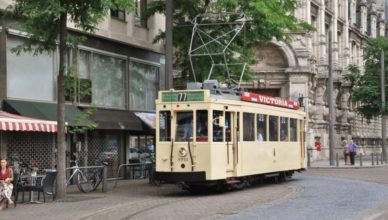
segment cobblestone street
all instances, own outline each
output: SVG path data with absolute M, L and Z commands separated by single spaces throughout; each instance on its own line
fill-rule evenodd
M 192 195 L 182 190 L 177 185 L 165 185 L 158 187 L 149 185 L 147 180 L 120 181 L 117 188 L 113 188 L 114 182 L 110 182 L 108 193 L 95 192 L 88 194 L 82 194 L 75 191 L 70 193 L 65 202 L 51 202 L 44 204 L 20 204 L 14 209 L 6 209 L 0 213 L 1 219 L 147 219 L 218 219 L 222 218 L 233 219 L 356 219 L 386 219 L 388 213 L 384 213 L 384 205 L 388 205 L 388 179 L 387 175 L 388 167 L 380 167 L 378 168 L 350 169 L 311 169 L 304 173 L 295 175 L 291 181 L 279 184 L 259 184 L 248 189 L 220 194 Z

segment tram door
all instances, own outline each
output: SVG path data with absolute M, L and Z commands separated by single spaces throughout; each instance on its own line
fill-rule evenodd
M 233 175 L 235 170 L 235 166 L 237 161 L 237 148 L 236 146 L 237 142 L 236 140 L 237 130 L 236 112 L 232 112 L 226 111 L 225 114 L 225 132 L 226 156 L 225 154 L 227 161 L 227 173 L 231 175 Z

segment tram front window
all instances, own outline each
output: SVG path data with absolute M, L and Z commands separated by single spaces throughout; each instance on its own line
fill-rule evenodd
M 208 140 L 208 111 L 206 110 L 197 110 L 196 115 L 196 127 L 197 125 L 196 134 L 196 141 L 199 142 L 207 142 Z
M 176 123 L 176 129 L 175 140 L 178 141 L 188 141 L 190 137 L 193 137 L 193 113 L 191 112 L 177 112 Z
M 161 111 L 159 114 L 159 131 L 160 141 L 171 141 L 171 112 L 169 111 Z

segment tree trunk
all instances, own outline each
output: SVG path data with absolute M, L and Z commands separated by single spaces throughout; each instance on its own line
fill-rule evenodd
M 66 154 L 65 131 L 65 98 L 64 94 L 65 86 L 65 81 L 64 76 L 66 68 L 66 58 L 67 50 L 66 46 L 67 38 L 67 13 L 62 12 L 60 18 L 60 23 L 59 46 L 59 70 L 57 84 L 57 121 L 58 125 L 57 140 L 57 172 L 58 170 L 57 179 L 57 193 L 56 197 L 60 200 L 65 198 L 66 194 Z M 63 4 L 63 1 L 60 2 Z

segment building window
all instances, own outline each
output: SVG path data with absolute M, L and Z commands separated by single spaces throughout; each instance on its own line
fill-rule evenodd
M 15 98 L 36 100 L 43 101 L 55 101 L 54 92 L 54 74 L 55 68 L 54 61 L 55 57 L 53 53 L 44 53 L 34 57 L 33 53 L 22 53 L 18 55 L 12 52 L 11 49 L 19 45 L 23 44 L 23 40 L 16 39 L 9 35 L 7 42 L 7 60 L 6 58 L 7 66 L 7 96 L 10 98 Z
M 124 21 L 126 20 L 125 17 L 125 10 L 111 10 L 110 13 L 112 18 L 114 18 L 118 20 Z
M 135 25 L 138 26 L 146 28 L 147 26 L 147 20 L 144 16 L 144 13 L 147 8 L 147 0 L 134 0 L 135 2 Z
M 124 77 L 126 60 L 107 55 L 105 55 L 83 50 L 79 50 L 78 57 L 78 73 L 77 77 L 81 80 L 78 85 L 79 87 L 76 91 L 78 92 L 79 102 L 82 103 L 92 104 L 99 107 L 103 107 L 123 109 L 125 108 L 125 96 Z M 88 88 L 91 92 L 91 100 L 86 95 L 85 99 L 80 93 L 85 91 Z
M 158 89 L 158 73 L 159 67 L 152 65 L 144 63 L 132 61 L 130 63 L 129 98 L 130 96 L 130 109 L 140 111 L 155 111 L 155 102 L 157 94 Z

